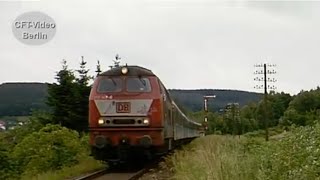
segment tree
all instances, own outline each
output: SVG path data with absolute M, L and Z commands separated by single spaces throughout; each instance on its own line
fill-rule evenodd
M 76 79 L 74 73 L 68 68 L 67 61 L 63 59 L 62 64 L 62 70 L 59 71 L 56 76 L 57 83 L 49 84 L 48 89 L 48 96 L 47 103 L 52 109 L 52 123 L 56 124 L 60 124 L 63 126 L 70 128 L 75 129 L 76 124 L 74 121 L 77 116 L 74 110 L 75 102 L 76 98 L 75 96 L 77 89 L 77 85 L 75 82 Z
M 91 88 L 89 85 L 89 81 L 93 78 L 88 75 L 89 69 L 85 68 L 87 63 L 82 56 L 80 64 L 80 68 L 75 72 L 79 75 L 76 77 L 73 71 L 68 68 L 67 61 L 63 59 L 62 66 L 62 70 L 59 71 L 56 76 L 57 83 L 49 84 L 48 90 L 48 94 L 49 94 L 47 103 L 52 109 L 52 123 L 61 125 L 78 131 L 86 131 L 88 126 L 88 112 L 89 96 Z
M 272 109 L 271 107 L 271 103 L 268 97 L 267 100 L 268 101 L 261 100 L 258 105 L 256 111 L 256 117 L 258 124 L 259 129 L 265 129 L 270 126 L 269 125 L 272 119 L 273 115 Z
M 237 103 L 228 103 L 224 110 L 224 112 L 223 119 L 225 123 L 226 133 L 231 133 L 234 135 L 238 135 L 242 134 L 242 125 L 240 117 L 240 113 L 239 104 Z
M 88 75 L 89 69 L 86 69 L 86 64 L 87 64 L 82 55 L 82 59 L 80 63 L 80 69 L 76 70 L 79 74 L 79 78 L 76 79 L 77 85 L 77 90 L 75 95 L 75 99 L 74 116 L 76 116 L 78 121 L 77 125 L 75 129 L 79 131 L 83 131 L 87 130 L 88 124 L 88 112 L 89 98 L 91 87 L 88 85 L 90 80 L 94 78 Z
M 269 126 L 275 126 L 279 124 L 280 117 L 281 118 L 284 114 L 284 113 L 287 109 L 289 107 L 289 103 L 290 103 L 292 99 L 290 95 L 291 94 L 289 94 L 282 92 L 280 93 L 271 93 L 268 97 L 270 103 L 272 115 L 270 118 Z
M 258 124 L 256 110 L 257 112 L 257 104 L 255 103 L 249 103 L 249 104 L 244 106 L 241 110 L 240 112 L 240 116 L 243 126 L 245 132 L 253 131 L 258 129 Z
M 10 179 L 8 178 L 16 175 L 14 164 L 12 158 L 10 158 L 10 153 L 9 149 L 7 145 L 4 141 L 0 141 L 0 179 Z M 1 138 L 0 140 L 2 140 Z
M 314 109 L 320 109 L 320 90 L 316 89 L 317 90 L 304 91 L 300 92 L 292 101 L 290 104 L 290 107 L 294 108 L 296 110 L 300 113 L 304 114 Z
M 308 91 L 302 91 L 297 95 L 293 98 L 293 99 L 289 104 L 289 106 L 285 112 L 282 120 L 281 125 L 287 125 L 294 124 L 302 126 L 312 124 L 316 121 L 319 121 L 320 107 L 320 90 L 318 87 L 317 89 Z

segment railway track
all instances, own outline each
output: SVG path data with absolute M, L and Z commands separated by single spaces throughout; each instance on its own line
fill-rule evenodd
M 157 166 L 160 161 L 161 160 L 155 160 L 143 166 L 133 167 L 133 165 L 129 165 L 131 166 L 129 167 L 118 169 L 104 169 L 76 178 L 72 179 L 74 180 L 116 180 L 136 180 L 143 176 L 145 173 L 149 172 L 150 169 L 157 167 Z
M 73 179 L 76 180 L 115 180 L 113 179 L 122 180 L 135 180 L 139 179 L 142 175 L 148 171 L 146 168 L 145 168 L 132 172 L 128 172 L 124 171 L 122 172 L 116 172 L 108 170 L 100 170 L 84 176 L 79 178 Z

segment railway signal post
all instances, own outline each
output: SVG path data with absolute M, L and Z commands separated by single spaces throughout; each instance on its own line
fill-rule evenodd
M 203 96 L 204 100 L 204 121 L 203 125 L 205 129 L 206 132 L 208 129 L 208 101 L 210 98 L 214 98 L 217 96 L 215 95 L 205 95 L 207 96 Z

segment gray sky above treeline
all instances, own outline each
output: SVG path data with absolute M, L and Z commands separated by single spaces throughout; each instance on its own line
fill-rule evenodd
M 145 0 L 125 1 L 121 0 L 97 1 L 26 1 L 22 2 L 16 1 L 0 1 L 0 68 L 0 83 L 11 82 L 54 82 L 55 73 L 60 69 L 62 59 L 67 59 L 70 68 L 77 68 L 82 55 L 88 62 L 88 67 L 94 75 L 96 63 L 99 58 L 103 70 L 107 70 L 117 52 L 122 58 L 122 62 L 131 65 L 139 65 L 150 69 L 159 76 L 167 88 L 190 89 L 210 88 L 217 89 L 233 89 L 262 92 L 253 88 L 258 83 L 253 81 L 255 69 L 253 65 L 265 62 L 276 64 L 277 74 L 272 76 L 279 81 L 274 84 L 278 90 L 295 94 L 303 89 L 307 90 L 318 87 L 320 74 L 320 2 L 314 1 L 220 1 L 198 0 Z M 36 46 L 25 45 L 17 40 L 13 35 L 11 26 L 14 20 L 21 14 L 29 11 L 41 11 L 52 17 L 56 22 L 57 30 L 53 39 L 44 45 Z

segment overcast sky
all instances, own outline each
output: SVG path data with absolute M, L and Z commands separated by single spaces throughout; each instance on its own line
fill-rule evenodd
M 163 82 L 167 88 L 192 89 L 206 88 L 221 89 L 233 89 L 262 92 L 253 88 L 258 83 L 253 81 L 255 69 L 253 65 L 263 62 L 277 64 L 275 77 L 278 81 L 275 85 L 278 91 L 284 91 L 295 95 L 302 89 L 307 90 L 317 87 L 320 83 L 320 2 L 276 1 L 224 1 L 194 0 L 145 0 L 123 1 L 119 0 L 109 1 L 48 1 L 44 0 L 20 2 L 0 1 L 0 83 L 11 82 L 54 82 L 55 73 L 60 69 L 62 59 L 67 59 L 70 68 L 77 68 L 81 56 L 85 57 L 93 75 L 98 58 L 101 62 L 103 70 L 107 70 L 117 52 L 122 58 L 122 62 L 131 65 L 139 65 L 151 69 Z M 51 42 L 37 46 L 26 45 L 15 39 L 11 27 L 14 20 L 21 14 L 29 11 L 40 11 L 46 13 L 56 21 L 57 31 Z

